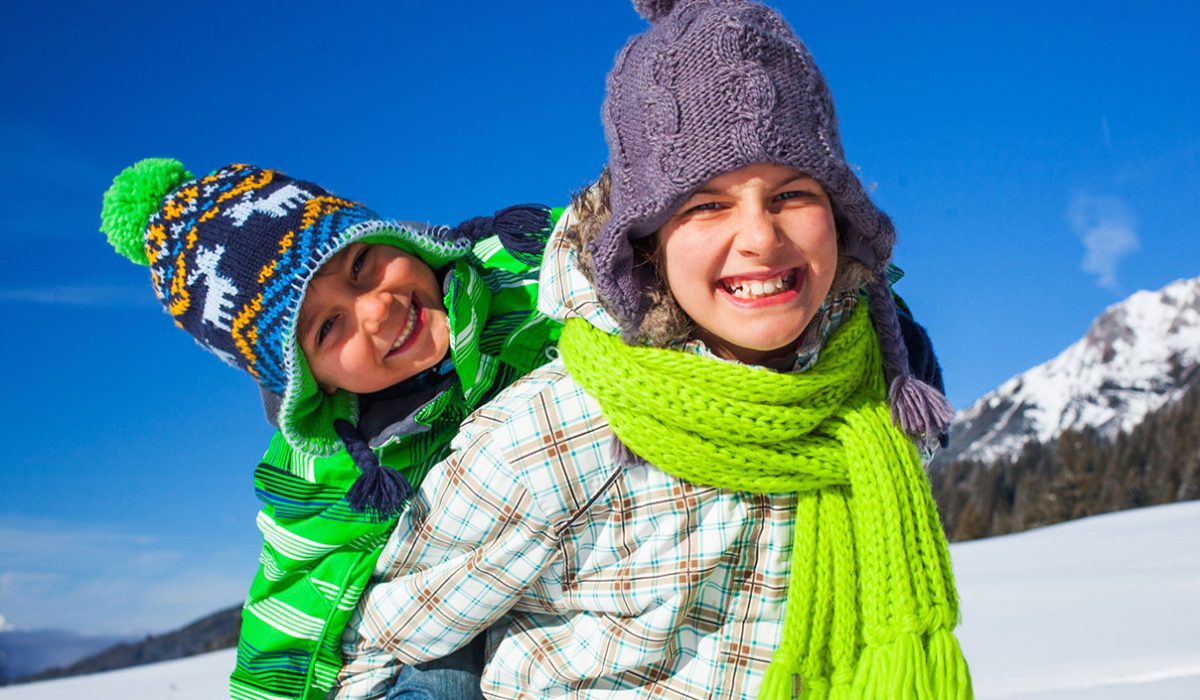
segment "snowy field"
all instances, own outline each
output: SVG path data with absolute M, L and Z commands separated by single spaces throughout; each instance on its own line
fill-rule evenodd
M 977 698 L 1024 700 L 1114 700 L 1119 697 L 1146 700 L 1200 700 L 1200 501 L 1101 516 L 1018 534 L 954 545 L 952 551 L 964 613 L 959 636 L 972 668 Z M 0 700 L 210 700 L 226 696 L 225 679 L 235 657 L 232 649 L 187 659 L 88 676 L 0 689 Z
M 1136 698 L 1140 700 L 1200 700 L 1200 502 L 1189 502 L 1094 517 L 1017 534 L 958 544 L 951 547 L 964 615 L 958 635 L 973 671 L 978 698 L 1053 700 Z

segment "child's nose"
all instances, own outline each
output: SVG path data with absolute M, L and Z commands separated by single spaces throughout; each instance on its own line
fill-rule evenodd
M 359 295 L 356 305 L 360 321 L 367 332 L 374 334 L 380 331 L 384 322 L 388 318 L 393 300 L 393 296 L 387 292 L 373 291 Z
M 759 206 L 749 206 L 742 209 L 736 223 L 737 227 L 735 243 L 736 248 L 740 254 L 746 257 L 758 257 L 771 252 L 780 245 L 781 241 L 780 233 L 776 225 L 775 218 L 769 209 Z

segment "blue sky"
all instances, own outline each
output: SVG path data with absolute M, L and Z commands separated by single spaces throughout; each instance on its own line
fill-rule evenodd
M 97 229 L 101 195 L 117 171 L 143 157 L 170 155 L 200 173 L 236 161 L 274 167 L 360 201 L 387 216 L 451 223 L 521 201 L 560 203 L 597 173 L 606 156 L 599 114 L 606 71 L 626 37 L 646 26 L 625 2 L 353 3 L 332 13 L 325 4 L 299 2 L 271 8 L 218 0 L 189 11 L 169 3 L 66 3 L 17 0 L 0 29 L 0 189 L 0 311 L 7 322 L 0 362 L 9 396 L 0 416 L 0 613 L 16 625 L 137 634 L 168 629 L 242 599 L 256 565 L 258 542 L 251 474 L 269 435 L 252 381 L 203 352 L 172 324 L 154 300 L 145 271 L 114 255 Z M 898 227 L 897 263 L 909 273 L 898 287 L 931 331 L 945 368 L 951 401 L 960 408 L 1016 373 L 1048 359 L 1079 337 L 1102 309 L 1132 292 L 1200 274 L 1200 90 L 1200 54 L 1193 45 L 1200 12 L 1193 3 L 922 3 L 891 5 L 778 1 L 778 6 L 812 50 L 834 90 L 847 154 Z

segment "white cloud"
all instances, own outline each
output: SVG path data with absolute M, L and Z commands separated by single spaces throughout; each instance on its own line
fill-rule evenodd
M 187 551 L 187 544 L 165 542 L 163 538 L 84 523 L 0 516 L 0 612 L 15 626 L 23 628 L 56 628 L 95 634 L 137 635 L 170 630 L 243 599 L 249 586 L 255 560 L 248 551 Z
M 1097 285 L 1115 291 L 1117 287 L 1117 269 L 1122 259 L 1140 247 L 1140 239 L 1137 233 L 1137 221 L 1130 206 L 1119 198 L 1076 193 L 1068 206 L 1067 217 L 1073 231 L 1081 240 L 1086 251 L 1080 265 L 1082 271 L 1095 276 Z
M 139 288 L 116 286 L 92 285 L 62 286 L 0 289 L 0 302 L 28 303 L 96 307 L 137 307 L 157 304 L 152 290 L 144 287 Z

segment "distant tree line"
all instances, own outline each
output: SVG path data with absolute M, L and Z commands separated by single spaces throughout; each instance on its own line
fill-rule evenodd
M 929 475 L 948 538 L 959 541 L 1013 532 L 1102 513 L 1200 498 L 1200 381 L 1192 381 L 1183 398 L 1148 415 L 1136 428 L 1108 440 L 1092 429 L 1067 431 L 1048 444 L 1029 442 L 1018 456 L 989 463 L 966 460 L 934 464 Z
M 65 667 L 52 669 L 17 679 L 16 683 L 22 683 L 87 674 L 182 658 L 236 646 L 241 617 L 241 604 L 212 614 L 175 631 L 159 635 L 149 635 L 140 641 L 121 643 Z

